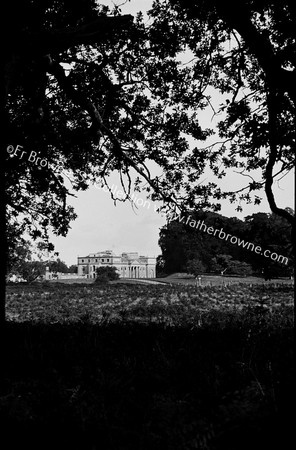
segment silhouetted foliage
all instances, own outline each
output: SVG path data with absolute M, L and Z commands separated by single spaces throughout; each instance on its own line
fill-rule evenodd
M 217 213 L 197 211 L 190 214 L 191 220 L 200 224 L 198 229 L 190 226 L 190 220 L 186 225 L 186 216 L 182 223 L 182 215 L 170 222 L 160 230 L 159 244 L 162 250 L 161 260 L 162 264 L 162 270 L 167 273 L 182 272 L 186 271 L 190 273 L 207 272 L 220 273 L 225 270 L 225 274 L 247 275 L 254 274 L 261 276 L 266 269 L 272 277 L 281 276 L 290 276 L 294 263 L 294 256 L 291 243 L 291 227 L 284 219 L 273 214 L 259 213 L 248 216 L 243 220 L 223 216 Z M 286 258 L 288 263 L 275 261 L 255 253 L 252 246 L 260 245 L 263 250 L 270 250 L 270 254 L 273 252 Z M 231 243 L 222 238 L 228 234 L 234 236 L 249 245 L 244 246 Z M 215 236 L 204 231 L 210 227 L 221 232 L 222 239 L 217 232 Z

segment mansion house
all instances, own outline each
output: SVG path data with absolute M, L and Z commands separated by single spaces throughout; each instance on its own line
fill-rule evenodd
M 96 270 L 98 267 L 111 266 L 116 268 L 120 278 L 156 278 L 156 257 L 140 256 L 136 252 L 128 253 L 123 253 L 119 255 L 115 255 L 110 249 L 105 251 L 91 254 L 87 256 L 78 257 L 78 276 L 83 276 L 89 278 L 96 278 Z

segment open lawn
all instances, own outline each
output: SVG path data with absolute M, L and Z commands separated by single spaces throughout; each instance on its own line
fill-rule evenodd
M 176 284 L 188 285 L 193 286 L 197 284 L 203 286 L 211 286 L 228 285 L 244 283 L 247 284 L 262 284 L 266 285 L 283 284 L 292 284 L 292 282 L 289 278 L 281 279 L 274 279 L 265 281 L 263 277 L 258 277 L 250 276 L 246 277 L 232 276 L 208 275 L 201 275 L 199 280 L 194 279 L 196 278 L 182 277 L 182 273 L 178 276 L 178 274 L 174 274 L 164 278 L 158 278 L 155 280 L 167 283 Z
M 232 276 L 208 275 L 201 275 L 200 281 L 192 277 L 186 276 L 186 274 L 173 274 L 166 277 L 149 279 L 124 279 L 122 278 L 111 282 L 111 284 L 148 284 L 157 283 L 173 285 L 172 284 L 195 286 L 198 285 L 203 286 L 215 286 L 239 284 L 242 283 L 251 285 L 258 284 L 268 285 L 283 284 L 293 285 L 293 281 L 288 278 L 274 279 L 265 281 L 263 277 L 258 277 L 250 276 L 246 277 Z M 94 284 L 94 279 L 82 279 L 67 279 L 59 280 L 59 283 L 70 284 Z M 51 279 L 50 283 L 55 283 L 57 282 Z
M 22 285 L 7 287 L 7 325 L 1 345 L 3 367 L 0 376 L 0 416 L 2 442 L 8 437 L 7 450 L 25 447 L 32 449 L 54 449 L 179 450 L 192 449 L 211 450 L 288 449 L 291 435 L 294 380 L 293 365 L 293 289 L 288 283 L 252 285 L 242 283 L 226 286 L 143 285 L 113 284 L 105 286 L 86 284 L 39 283 L 31 286 Z

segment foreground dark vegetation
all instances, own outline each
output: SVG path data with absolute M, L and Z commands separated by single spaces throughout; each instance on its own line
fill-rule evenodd
M 28 446 L 32 449 L 160 449 L 225 449 L 229 450 L 290 448 L 289 439 L 292 435 L 293 351 L 293 320 L 292 287 L 288 285 L 208 287 L 200 289 L 182 286 L 91 286 L 50 285 L 8 287 L 6 338 L 2 343 L 3 367 L 1 372 L 0 417 L 2 442 L 8 442 L 3 448 L 11 449 Z

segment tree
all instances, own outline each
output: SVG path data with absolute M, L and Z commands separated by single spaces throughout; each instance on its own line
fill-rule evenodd
M 50 271 L 53 272 L 57 272 L 66 273 L 68 272 L 68 268 L 65 262 L 61 261 L 58 257 L 56 261 L 52 261 L 48 262 L 48 266 Z
M 186 266 L 186 270 L 187 272 L 196 276 L 205 272 L 205 267 L 200 259 L 193 259 L 188 262 Z
M 185 217 L 181 215 L 167 223 L 160 231 L 159 245 L 162 250 L 162 260 L 163 270 L 168 273 L 179 271 L 192 270 L 196 262 L 202 264 L 201 270 L 220 274 L 225 269 L 227 274 L 248 275 L 253 273 L 261 276 L 263 268 L 267 268 L 273 277 L 282 276 L 289 276 L 294 260 L 290 238 L 291 232 L 291 227 L 286 220 L 274 214 L 258 213 L 246 217 L 244 221 L 234 218 L 227 218 L 217 213 L 202 211 L 193 211 Z M 273 252 L 286 258 L 282 264 L 253 251 L 255 246 L 260 246 L 262 251 L 269 250 L 270 256 Z M 234 244 L 224 238 L 228 235 L 235 237 Z M 199 227 L 190 227 L 191 222 L 185 218 L 189 216 L 194 224 L 198 223 Z M 211 235 L 206 231 L 212 227 Z M 218 234 L 222 229 L 222 239 Z M 291 209 L 290 214 L 294 214 Z M 238 245 L 239 241 L 243 245 Z M 216 230 L 215 235 L 212 234 Z
M 159 245 L 162 251 L 162 269 L 165 273 L 170 274 L 177 272 L 182 272 L 185 270 L 186 262 L 187 262 L 185 244 L 185 235 L 183 232 L 183 226 L 176 221 L 171 223 L 170 226 L 163 227 L 160 232 Z
M 78 270 L 78 266 L 76 265 L 71 265 L 70 267 L 69 265 L 68 272 L 68 273 L 72 273 L 77 274 Z
M 15 275 L 26 281 L 30 283 L 41 277 L 45 274 L 45 267 L 46 263 L 40 259 L 41 255 L 40 248 L 34 248 L 30 242 L 24 240 L 22 243 L 14 247 L 13 252 L 11 248 L 9 255 L 8 266 L 8 270 L 9 276 Z
M 98 283 L 107 283 L 110 281 L 111 281 L 115 280 L 119 278 L 119 275 L 116 268 L 112 266 L 106 266 L 102 267 L 98 267 L 96 270 L 96 277 L 95 282 Z
M 48 232 L 51 228 L 57 234 L 66 235 L 70 222 L 75 219 L 75 212 L 67 204 L 67 198 L 77 190 L 86 189 L 89 182 L 107 183 L 108 175 L 113 171 L 119 172 L 126 200 L 130 200 L 130 188 L 135 177 L 135 189 L 140 189 L 140 180 L 144 180 L 146 192 L 154 200 L 162 200 L 165 213 L 171 208 L 220 210 L 219 201 L 224 198 L 251 201 L 253 193 L 264 186 L 272 211 L 294 224 L 294 216 L 276 204 L 272 190 L 275 170 L 282 175 L 292 168 L 295 131 L 294 41 L 293 10 L 289 0 L 280 4 L 269 1 L 245 0 L 238 5 L 230 1 L 189 2 L 185 0 L 156 1 L 150 13 L 152 24 L 145 28 L 141 15 L 133 21 L 131 16 L 121 16 L 118 8 L 112 12 L 90 0 L 84 0 L 75 4 L 69 0 L 58 1 L 19 0 L 8 8 L 5 32 L 7 40 L 3 56 L 3 76 L 2 97 L 5 108 L 2 112 L 5 148 L 0 157 L 0 193 L 7 203 L 6 222 L 4 207 L 0 211 L 0 224 L 3 230 L 10 227 L 16 229 L 21 217 L 23 231 L 48 243 Z M 252 179 L 244 191 L 223 192 L 214 181 L 205 183 L 201 177 L 208 166 L 219 181 L 229 169 L 245 170 L 244 176 L 257 167 L 262 171 L 263 180 Z M 202 129 L 199 123 L 199 113 L 211 104 L 209 89 L 224 95 L 220 111 L 224 117 L 218 124 L 219 142 L 201 147 L 200 142 L 212 137 L 215 130 L 210 128 Z M 151 161 L 160 166 L 162 174 L 152 176 L 149 169 Z M 7 259 L 7 243 L 1 232 L 0 247 L 4 253 L 2 260 Z M 186 50 L 193 60 L 185 65 L 178 56 Z M 3 299 L 0 317 L 4 317 Z M 256 194 L 253 201 L 261 202 Z
M 274 214 L 258 213 L 245 217 L 246 229 L 246 239 L 260 244 L 266 249 L 288 258 L 288 265 L 282 265 L 265 258 L 263 261 L 261 256 L 254 253 L 246 253 L 245 257 L 245 261 L 250 263 L 257 274 L 262 274 L 262 271 L 267 271 L 272 277 L 283 276 L 287 276 L 294 265 L 294 254 L 291 239 L 292 228 L 288 222 L 283 218 Z M 289 208 L 289 214 L 294 215 L 294 211 Z
M 252 266 L 246 263 L 246 262 L 234 260 L 231 255 L 217 255 L 217 258 L 215 258 L 214 262 L 216 265 L 216 269 L 221 270 L 221 274 L 224 275 L 234 275 L 247 276 L 252 274 Z
M 165 271 L 165 263 L 164 259 L 162 255 L 158 255 L 156 259 L 156 277 L 160 278 L 163 277 L 167 276 L 166 272 Z
M 26 281 L 26 282 L 31 283 L 44 276 L 45 272 L 45 266 L 43 262 L 41 261 L 23 261 L 19 269 L 19 276 Z
M 161 46 L 170 36 L 174 38 L 169 50 L 170 54 L 175 53 L 180 45 L 186 45 L 192 51 L 194 58 L 194 68 L 205 93 L 209 85 L 225 95 L 225 100 L 217 113 L 225 112 L 226 116 L 219 124 L 219 137 L 224 140 L 207 148 L 214 172 L 219 176 L 225 175 L 225 167 L 241 168 L 241 174 L 246 175 L 256 168 L 262 168 L 262 181 L 257 181 L 249 174 L 250 181 L 245 189 L 226 193 L 216 192 L 218 199 L 222 195 L 231 195 L 234 200 L 239 193 L 239 198 L 249 201 L 253 193 L 263 186 L 272 212 L 284 218 L 295 227 L 295 218 L 286 210 L 277 205 L 272 188 L 276 170 L 281 176 L 294 167 L 295 114 L 296 100 L 295 75 L 295 27 L 296 13 L 292 1 L 246 0 L 235 2 L 234 0 L 201 2 L 184 0 L 174 0 L 165 2 L 157 1 L 154 13 L 156 20 L 154 27 L 156 37 L 161 29 L 163 34 Z M 260 197 L 255 195 L 255 203 L 260 202 Z M 213 151 L 216 144 L 219 150 Z M 223 169 L 219 170 L 221 161 Z M 230 147 L 226 153 L 228 142 Z
M 105 121 L 109 120 L 108 108 L 113 109 L 113 87 L 108 85 L 108 77 L 103 71 L 108 61 L 110 48 L 114 48 L 114 55 L 118 50 L 119 33 L 131 22 L 131 17 L 107 17 L 107 9 L 97 6 L 94 0 L 84 0 L 76 6 L 68 0 L 57 3 L 50 0 L 43 2 L 25 0 L 17 2 L 13 8 L 8 5 L 4 30 L 8 44 L 3 53 L 2 102 L 2 120 L 5 145 L 0 154 L 0 186 L 1 198 L 6 200 L 7 208 L 1 203 L 0 217 L 2 261 L 6 264 L 9 246 L 14 246 L 21 234 L 15 233 L 8 235 L 7 231 L 17 229 L 21 218 L 21 232 L 27 232 L 33 239 L 40 238 L 48 243 L 48 232 L 51 227 L 56 234 L 66 235 L 70 221 L 76 217 L 73 209 L 67 205 L 67 196 L 72 195 L 66 186 L 60 167 L 71 171 L 74 190 L 85 189 L 87 185 L 79 170 L 87 177 L 91 172 L 95 178 L 102 168 L 110 162 L 102 147 L 101 112 L 95 106 L 93 95 L 97 93 L 96 99 L 105 112 Z M 1 273 L 1 300 L 0 321 L 4 321 L 5 275 L 4 269 Z M 77 65 L 75 76 L 67 77 L 62 63 Z M 81 77 L 85 72 L 84 85 L 79 92 Z M 114 144 L 109 144 L 115 153 Z M 87 84 L 92 78 L 92 85 Z
M 236 259 L 242 259 L 242 252 L 239 247 L 231 245 L 223 240 L 208 234 L 204 231 L 206 226 L 215 229 L 223 229 L 225 233 L 230 233 L 237 236 L 243 236 L 244 224 L 241 220 L 225 217 L 220 214 L 207 211 L 190 211 L 190 217 L 193 221 L 201 225 L 198 229 L 190 227 L 190 221 L 186 224 L 189 213 L 184 216 L 180 215 L 176 220 L 172 220 L 165 226 L 160 231 L 159 245 L 162 250 L 162 254 L 164 261 L 164 270 L 168 273 L 172 273 L 178 271 L 186 271 L 190 262 L 196 260 L 200 260 L 203 266 L 203 271 L 210 272 L 214 271 L 212 260 L 218 254 L 230 254 Z
M 12 248 L 11 247 L 8 256 L 7 270 L 9 275 L 20 275 L 20 270 L 21 264 L 25 261 L 30 261 L 32 258 L 32 250 L 30 242 L 23 239 L 22 239 L 20 243 Z

